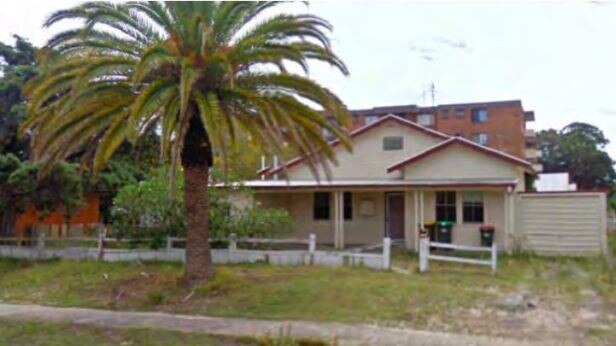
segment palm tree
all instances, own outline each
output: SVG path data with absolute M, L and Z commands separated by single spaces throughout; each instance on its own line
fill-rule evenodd
M 238 133 L 255 142 L 268 154 L 282 153 L 283 145 L 291 145 L 299 155 L 305 155 L 315 175 L 335 160 L 334 152 L 321 134 L 326 128 L 350 149 L 345 129 L 349 118 L 345 105 L 331 92 L 308 77 L 310 61 L 324 62 L 346 75 L 348 71 L 342 61 L 332 52 L 329 38 L 330 24 L 317 16 L 302 14 L 285 14 L 275 2 L 131 2 L 125 3 L 90 2 L 52 14 L 43 25 L 48 27 L 60 22 L 81 23 L 52 37 L 44 48 L 41 60 L 42 72 L 24 90 L 28 100 L 28 117 L 21 130 L 32 134 L 32 157 L 46 166 L 79 150 L 92 161 L 93 171 L 100 171 L 117 148 L 125 141 L 135 141 L 153 128 L 161 135 L 161 155 L 171 165 L 173 173 L 181 165 L 185 178 L 184 198 L 187 211 L 187 236 L 185 278 L 191 282 L 201 281 L 213 275 L 208 239 L 208 179 L 215 155 L 225 162 L 227 152 L 238 140 Z

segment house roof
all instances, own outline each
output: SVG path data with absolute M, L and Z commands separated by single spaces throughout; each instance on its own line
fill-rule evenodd
M 395 179 L 389 180 L 367 179 L 331 180 L 320 181 L 314 180 L 253 180 L 245 182 L 241 185 L 256 189 L 300 189 L 323 188 L 331 187 L 342 188 L 391 187 L 490 187 L 505 187 L 514 186 L 518 183 L 518 179 L 483 178 L 477 179 L 462 178 L 464 179 Z M 225 186 L 221 184 L 219 187 Z
M 483 146 L 469 140 L 459 137 L 451 137 L 450 139 L 435 145 L 419 153 L 408 158 L 393 164 L 387 168 L 387 172 L 389 173 L 393 171 L 398 170 L 423 159 L 433 154 L 441 151 L 453 145 L 460 145 L 475 151 L 522 167 L 534 173 L 531 163 L 527 161 L 489 147 Z
M 359 128 L 350 133 L 350 138 L 354 138 L 359 136 L 390 121 L 393 121 L 403 126 L 416 130 L 433 137 L 441 139 L 449 139 L 450 136 L 441 132 L 427 128 L 415 123 L 392 114 L 388 114 L 372 123 Z M 266 167 L 257 172 L 258 176 L 265 175 L 270 175 L 278 173 L 285 169 L 292 167 L 306 160 L 308 156 L 302 155 L 288 161 L 280 166 L 274 168 L 270 167 Z M 333 148 L 341 143 L 339 140 L 334 140 L 329 143 Z

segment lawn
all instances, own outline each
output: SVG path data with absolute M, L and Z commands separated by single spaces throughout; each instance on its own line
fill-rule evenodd
M 50 323 L 17 321 L 0 319 L 0 345 L 57 345 L 76 346 L 87 345 L 91 346 L 108 345 L 178 345 L 231 346 L 258 345 L 257 342 L 234 340 L 227 338 L 217 338 L 204 335 L 165 331 L 158 331 L 146 329 L 124 329 L 112 330 L 94 327 L 79 326 L 67 323 Z
M 61 306 L 77 306 L 124 310 L 146 310 L 233 317 L 376 323 L 426 329 L 532 338 L 554 337 L 606 339 L 616 342 L 616 336 L 604 330 L 616 327 L 613 313 L 616 309 L 616 286 L 609 284 L 604 264 L 598 259 L 547 259 L 528 256 L 500 258 L 497 276 L 492 276 L 488 268 L 431 262 L 429 272 L 422 274 L 416 272 L 417 260 L 412 254 L 396 253 L 393 261 L 396 267 L 408 269 L 408 273 L 380 272 L 362 268 L 280 267 L 261 264 L 217 267 L 216 278 L 193 291 L 178 285 L 182 269 L 180 264 L 164 263 L 102 263 L 93 261 L 75 262 L 67 261 L 27 262 L 0 260 L 0 301 Z M 531 307 L 503 306 L 502 301 L 508 297 L 521 294 L 529 298 Z

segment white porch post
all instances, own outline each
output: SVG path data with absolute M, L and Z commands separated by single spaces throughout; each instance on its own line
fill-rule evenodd
M 412 241 L 414 240 L 413 236 L 414 230 L 414 220 L 411 220 L 412 209 L 411 208 L 412 198 L 413 194 L 409 189 L 404 192 L 405 196 L 404 207 L 404 225 L 405 241 L 405 245 L 406 249 L 412 249 Z
M 333 195 L 334 199 L 334 211 L 333 215 L 334 219 L 334 242 L 335 248 L 340 249 L 344 248 L 344 212 L 343 214 L 344 206 L 344 200 L 342 191 L 334 191 Z
M 509 252 L 509 241 L 511 233 L 510 226 L 510 214 L 509 203 L 510 203 L 508 191 L 507 193 L 506 189 L 503 193 L 504 203 L 503 202 L 504 208 L 504 219 L 503 242 L 505 251 Z
M 421 228 L 423 228 L 425 223 L 424 202 L 424 191 L 420 191 L 420 197 L 419 195 L 420 203 L 420 218 L 419 223 Z
M 414 222 L 413 229 L 414 248 L 415 252 L 419 252 L 419 235 L 418 237 L 419 228 L 418 228 L 420 223 L 419 220 L 419 192 L 416 190 L 414 190 L 413 193 L 414 216 L 413 221 Z
M 339 211 L 339 240 L 340 248 L 344 250 L 345 244 L 345 240 L 344 219 L 344 192 L 342 191 L 338 191 L 339 205 L 340 206 Z

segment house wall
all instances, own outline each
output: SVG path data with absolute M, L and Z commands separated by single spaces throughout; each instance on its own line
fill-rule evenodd
M 485 154 L 473 151 L 456 144 L 451 146 L 433 154 L 428 157 L 414 163 L 410 164 L 403 169 L 403 173 L 404 179 L 487 179 L 495 178 L 512 179 L 517 179 L 519 183 L 516 189 L 520 191 L 524 191 L 524 176 L 522 170 L 513 165 L 491 157 Z
M 565 192 L 563 193 L 540 193 L 518 194 L 516 201 L 516 228 L 515 236 L 522 249 L 543 255 L 596 255 L 605 251 L 607 246 L 606 231 L 606 195 L 602 193 L 578 193 Z
M 330 220 L 313 220 L 313 197 L 314 191 L 308 192 L 271 192 L 257 193 L 254 198 L 262 207 L 281 208 L 286 209 L 290 214 L 293 220 L 292 232 L 289 237 L 306 238 L 313 232 L 317 237 L 317 242 L 330 244 L 334 244 L 333 191 L 330 195 Z M 384 231 L 385 206 L 383 192 L 359 191 L 352 191 L 353 219 L 344 221 L 344 239 L 346 247 L 358 244 L 374 244 L 382 242 Z M 374 203 L 374 213 L 370 215 L 362 214 L 360 208 L 362 201 L 370 201 Z
M 486 190 L 482 191 L 484 198 L 484 223 L 464 223 L 462 212 L 462 196 L 464 191 L 479 191 L 476 189 L 456 189 L 456 219 L 457 221 L 452 230 L 452 241 L 454 244 L 480 246 L 480 238 L 479 227 L 484 224 L 488 224 L 495 227 L 495 240 L 499 249 L 505 249 L 505 202 L 504 191 L 494 190 Z M 436 199 L 436 191 L 424 191 L 424 216 L 426 222 L 435 221 Z
M 42 219 L 40 213 L 32 208 L 28 208 L 25 212 L 19 215 L 16 220 L 15 225 L 16 236 L 20 237 L 25 236 L 26 229 L 30 227 L 35 228 L 43 227 L 43 229 L 47 228 L 51 229 L 53 236 L 67 236 L 71 234 L 71 230 L 64 227 L 67 223 L 64 208 L 60 208 Z M 98 195 L 89 195 L 85 197 L 85 203 L 68 221 L 68 225 L 72 228 L 81 227 L 80 233 L 84 231 L 83 228 L 100 223 L 100 203 Z
M 387 173 L 386 169 L 389 165 L 407 158 L 443 141 L 443 139 L 433 137 L 422 132 L 399 124 L 391 120 L 386 123 L 369 130 L 371 132 L 353 138 L 353 152 L 349 153 L 341 146 L 336 146 L 338 165 L 332 165 L 332 175 L 338 179 L 396 179 L 401 177 L 400 172 Z M 309 180 L 314 179 L 312 173 L 306 165 L 301 164 L 288 169 L 289 178 L 295 180 Z M 383 140 L 384 136 L 403 136 L 403 150 L 383 151 Z
M 352 111 L 353 117 L 353 129 L 365 125 L 365 115 L 372 115 L 383 116 L 392 113 L 412 121 L 416 121 L 419 114 L 429 113 L 435 115 L 435 122 L 432 128 L 450 135 L 458 135 L 471 140 L 473 134 L 482 133 L 488 134 L 488 146 L 525 159 L 525 150 L 526 146 L 524 132 L 526 125 L 524 110 L 520 101 L 497 102 L 475 103 L 448 105 L 441 105 L 433 107 L 417 107 L 413 105 L 398 107 L 385 107 L 385 109 L 360 110 Z M 485 108 L 488 112 L 488 120 L 484 123 L 473 123 L 471 117 L 472 108 Z M 463 114 L 457 114 L 456 110 L 461 110 Z

